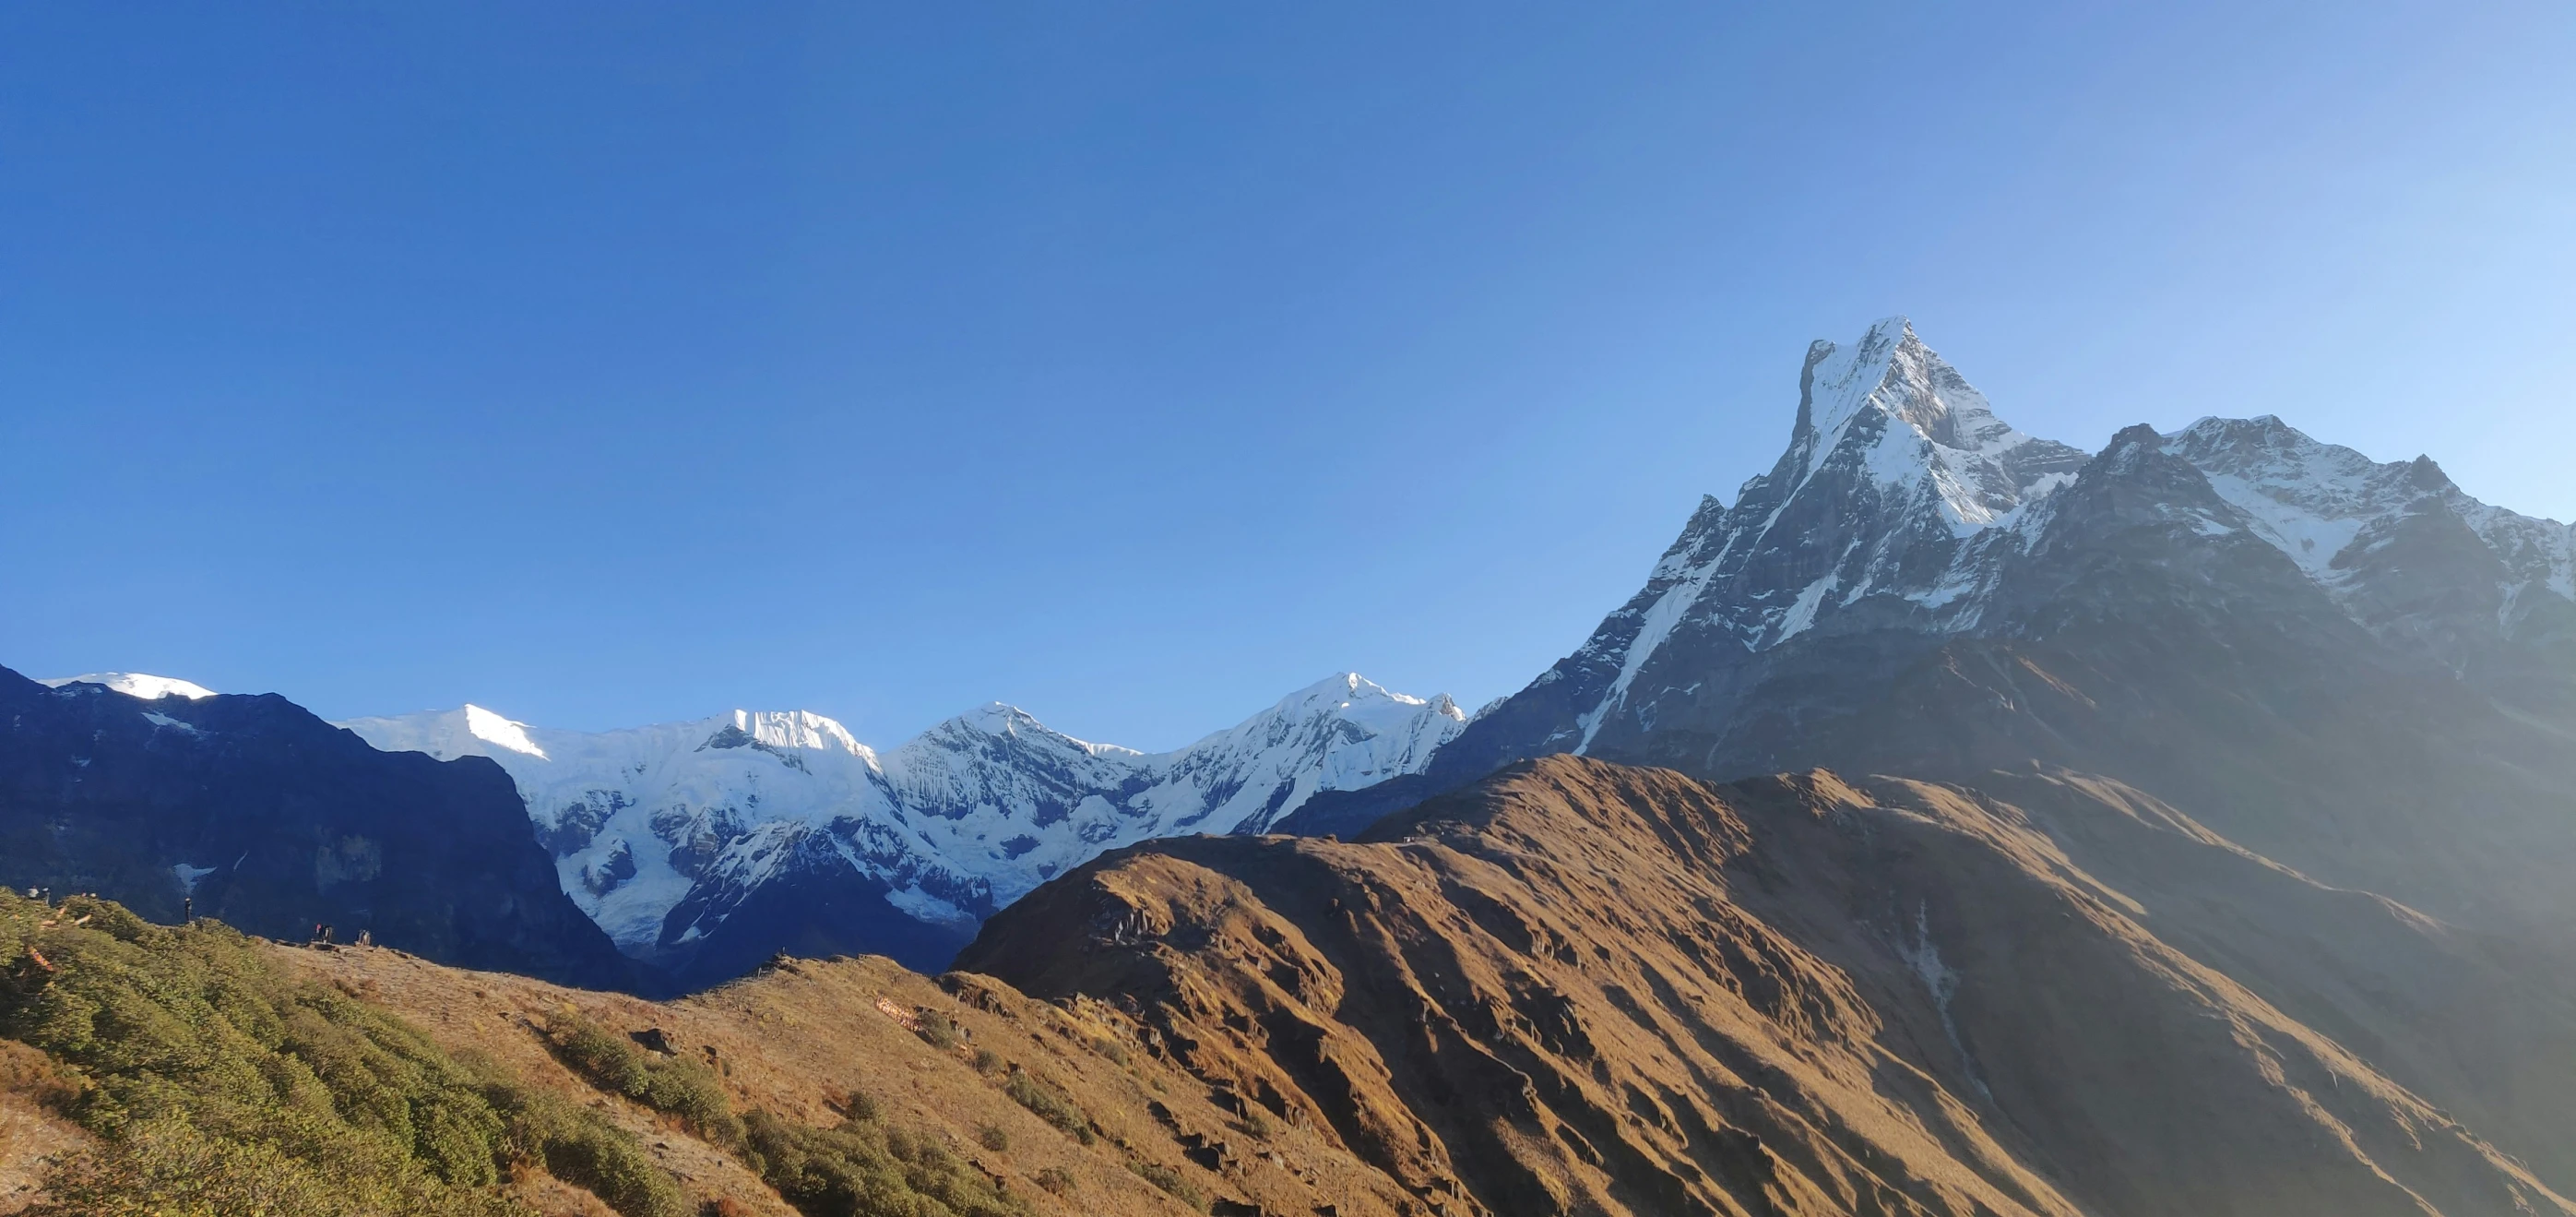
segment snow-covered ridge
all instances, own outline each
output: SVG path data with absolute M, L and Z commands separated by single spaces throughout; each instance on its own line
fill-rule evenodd
M 1151 754 L 1063 735 L 1016 708 L 995 702 L 943 722 L 884 755 L 855 740 L 838 722 L 810 712 L 733 712 L 707 719 L 596 733 L 564 731 L 523 724 L 478 706 L 340 723 L 381 749 L 493 758 L 517 782 L 538 834 L 555 852 L 564 889 L 627 950 L 640 956 L 694 939 L 779 867 L 827 846 L 856 873 L 886 884 L 886 901 L 921 921 L 971 922 L 1101 851 L 1159 835 L 1260 830 L 1322 790 L 1355 788 L 1423 768 L 1433 750 L 1462 730 L 1467 718 L 1449 698 L 1414 699 L 1345 672 L 1298 691 L 1238 725 L 1171 752 Z
M 194 700 L 216 696 L 217 692 L 183 679 L 139 673 L 103 672 L 67 677 L 39 679 L 37 683 L 56 688 L 75 683 L 102 685 L 116 692 L 146 700 L 156 700 L 168 696 L 178 696 Z
M 2272 415 L 2243 420 L 2204 418 L 2165 437 L 2165 450 L 2194 464 L 2223 498 L 2253 519 L 2255 533 L 2282 551 L 2325 588 L 2339 594 L 2349 590 L 2358 557 L 2410 513 L 2441 511 L 2454 515 L 2493 550 L 2504 568 L 2508 597 L 2529 586 L 2576 599 L 2576 527 L 2522 515 L 2482 503 L 2459 490 L 2428 460 L 2377 463 L 2351 448 L 2318 442 Z

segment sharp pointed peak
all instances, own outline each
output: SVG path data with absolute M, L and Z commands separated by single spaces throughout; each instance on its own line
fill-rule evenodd
M 1885 343 L 1892 345 L 1900 344 L 1908 340 L 1920 342 L 1909 316 L 1898 314 L 1879 318 L 1870 325 L 1861 340 L 1863 344 Z
M 1897 314 L 1882 317 L 1870 323 L 1857 340 L 1848 344 L 1822 337 L 1812 340 L 1808 350 L 1808 362 L 1812 365 L 1844 351 L 1885 353 L 1910 342 L 1921 346 L 1921 341 L 1907 315 Z
M 1918 337 L 1907 316 L 1893 315 L 1876 320 L 1858 340 L 1845 346 L 1821 340 L 1812 345 L 1801 381 L 1801 399 L 1792 441 L 1794 450 L 1803 445 L 1809 468 L 1859 420 L 1882 416 L 1943 447 L 1975 452 L 2013 445 L 2025 437 L 1995 417 L 1984 396 Z

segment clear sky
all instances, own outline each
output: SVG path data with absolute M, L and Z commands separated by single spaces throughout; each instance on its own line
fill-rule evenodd
M 1339 668 L 1474 704 L 1524 684 L 1631 593 L 1704 491 L 1728 497 L 1785 446 L 1804 346 L 1902 311 L 2022 429 L 2096 447 L 2121 425 L 2268 412 L 2384 460 L 2431 453 L 2473 494 L 2537 515 L 2576 517 L 2576 5 L 2494 4 L 1619 5 L 375 3 L 0 5 L 0 663 L 36 675 L 129 668 L 292 697 L 331 717 L 479 703 L 542 724 L 596 729 L 752 707 L 818 709 L 882 745 L 989 698 L 1094 739 L 1174 747 Z

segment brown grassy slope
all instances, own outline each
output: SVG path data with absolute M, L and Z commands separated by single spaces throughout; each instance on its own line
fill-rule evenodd
M 87 1133 L 53 1110 L 54 1100 L 68 1095 L 50 1062 L 40 1052 L 14 1041 L 0 1039 L 0 1214 L 16 1213 L 40 1200 L 45 1173 L 54 1160 L 84 1152 L 93 1142 Z
M 1365 841 L 1195 838 L 1122 851 L 1041 890 L 995 919 L 959 962 L 1041 995 L 1132 992 L 1191 1068 L 1313 1122 L 1436 1204 L 1495 1213 L 1773 1213 L 2448 1214 L 2575 1211 L 2519 1166 L 2331 1041 L 2144 929 L 2141 909 L 2074 869 L 2044 835 L 1993 803 L 1947 787 L 1878 782 L 1865 792 L 1824 774 L 1713 788 L 1671 773 L 1558 757 L 1530 763 L 1380 824 Z
M 1129 1160 L 1171 1170 L 1201 1196 L 1257 1205 L 1270 1214 L 1309 1214 L 1324 1204 L 1352 1216 L 1394 1213 L 1402 1193 L 1382 1175 L 1310 1131 L 1276 1125 L 1257 1138 L 1194 1077 L 1149 1052 L 1135 1019 L 1093 1001 L 1058 1009 L 974 976 L 927 979 L 883 958 L 794 961 L 713 991 L 666 1003 L 564 988 L 516 976 L 447 969 L 391 951 L 352 949 L 324 952 L 279 946 L 280 959 L 404 1016 L 449 1049 L 483 1052 L 523 1081 L 577 1097 L 637 1131 L 696 1200 L 728 1199 L 746 1213 L 787 1215 L 793 1211 L 739 1163 L 656 1113 L 599 1093 L 551 1056 L 535 1026 L 564 1005 L 615 1031 L 662 1030 L 681 1054 L 703 1062 L 710 1047 L 738 1109 L 763 1108 L 817 1127 L 837 1123 L 854 1093 L 871 1098 L 889 1126 L 928 1129 L 1043 1214 L 1175 1215 L 1191 1211 L 1129 1169 Z M 1072 1100 L 1099 1130 L 1088 1147 L 1006 1096 L 1002 1085 L 1014 1066 Z M 927 1013 L 951 1018 L 965 1036 L 953 1049 L 936 1048 L 900 1022 Z M 1062 1171 L 1072 1185 L 1059 1196 L 1039 1184 L 1048 1171 Z M 1009 1148 L 997 1152 L 980 1141 L 987 1126 L 1003 1130 Z M 999 1059 L 989 1074 L 974 1065 L 979 1049 Z

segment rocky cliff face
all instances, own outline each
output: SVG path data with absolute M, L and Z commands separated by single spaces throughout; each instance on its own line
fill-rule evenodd
M 1387 819 L 1356 843 L 1280 837 L 1160 841 L 1108 856 L 998 915 L 958 961 L 1043 997 L 1131 994 L 1177 1058 L 1214 1086 L 1251 1097 L 1280 1119 L 1324 1129 L 1440 1213 L 1809 1213 L 2397 1215 L 2576 1211 L 2515 1153 L 2570 1163 L 2563 1085 L 2488 1086 L 2481 1073 L 2576 1046 L 2562 982 L 2497 966 L 2474 940 L 2398 904 L 2314 884 L 2125 787 L 2054 773 L 2022 778 L 2026 806 L 1948 786 L 1810 774 L 1731 786 L 1559 755 Z M 2109 874 L 2076 866 L 2062 840 L 2128 859 Z M 2511 1028 L 2508 1042 L 2459 1053 L 2461 1037 Z
M 460 966 L 510 970 L 603 988 L 634 985 L 634 969 L 560 891 L 506 774 L 480 757 L 454 761 L 382 753 L 279 697 L 172 693 L 151 700 L 76 680 L 51 688 L 0 668 L 0 885 L 105 894 L 161 921 L 177 921 L 184 902 L 251 932 L 299 942 L 327 922 L 344 942 L 367 930 L 381 943 Z

